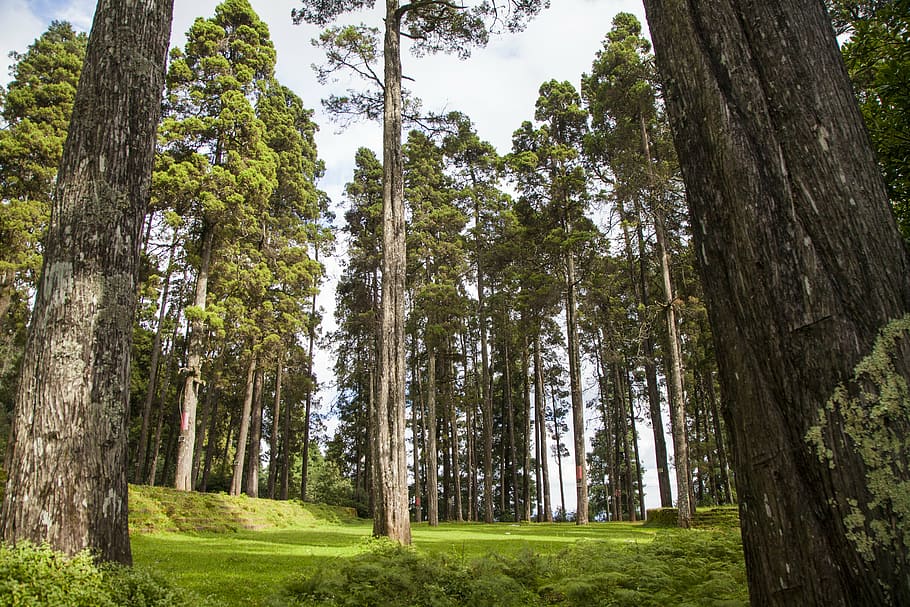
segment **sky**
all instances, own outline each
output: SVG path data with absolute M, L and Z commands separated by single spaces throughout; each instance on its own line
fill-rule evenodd
M 475 50 L 467 61 L 448 56 L 415 57 L 403 55 L 403 73 L 411 80 L 405 84 L 429 111 L 458 110 L 471 117 L 479 136 L 493 144 L 503 154 L 511 149 L 511 136 L 524 120 L 532 120 L 540 84 L 551 79 L 571 81 L 579 90 L 582 72 L 588 71 L 617 11 L 634 13 L 644 25 L 644 11 L 640 0 L 552 0 L 552 7 L 542 12 L 524 32 L 494 38 L 486 48 Z M 320 156 L 326 164 L 326 174 L 318 186 L 328 193 L 337 209 L 341 209 L 343 186 L 352 177 L 354 152 L 362 145 L 381 152 L 381 126 L 377 123 L 355 123 L 342 129 L 323 112 L 320 99 L 359 85 L 355 80 L 319 85 L 311 65 L 321 63 L 325 57 L 310 42 L 320 34 L 317 26 L 294 25 L 289 14 L 297 2 L 286 0 L 250 0 L 254 9 L 269 26 L 277 52 L 277 75 L 281 83 L 295 91 L 307 106 L 316 110 L 315 119 L 320 128 L 316 138 Z M 89 30 L 95 3 L 91 0 L 0 0 L 0 84 L 9 81 L 9 51 L 21 52 L 55 20 L 69 20 L 77 30 Z M 171 46 L 183 45 L 185 32 L 196 17 L 211 17 L 218 0 L 175 0 Z M 642 463 L 645 468 L 646 506 L 651 508 L 659 506 L 652 434 L 649 426 L 638 423 Z M 333 284 L 340 272 L 337 258 L 327 261 L 328 280 L 319 299 L 326 318 L 325 331 L 333 330 Z M 321 399 L 325 408 L 333 397 L 330 352 L 324 349 L 318 354 L 316 370 L 323 389 Z M 362 23 L 381 28 L 381 17 L 376 11 L 366 11 L 347 17 L 344 23 Z M 574 483 L 566 485 L 567 510 L 574 511 L 575 498 Z M 572 457 L 563 461 L 565 479 L 572 479 Z M 594 396 L 590 381 L 586 380 L 586 399 Z M 553 488 L 554 504 L 558 499 L 558 489 Z M 550 476 L 555 484 L 555 461 Z M 668 432 L 667 443 L 672 455 L 672 444 Z

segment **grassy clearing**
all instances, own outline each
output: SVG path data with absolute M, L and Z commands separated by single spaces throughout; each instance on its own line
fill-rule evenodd
M 521 595 L 526 605 L 635 605 L 640 604 L 741 605 L 745 599 L 745 573 L 736 531 L 680 531 L 645 527 L 639 523 L 594 523 L 581 528 L 571 524 L 445 524 L 432 528 L 423 523 L 413 526 L 414 550 L 402 553 L 370 538 L 371 522 L 354 518 L 350 510 L 214 495 L 183 494 L 165 489 L 133 488 L 131 493 L 132 543 L 136 567 L 154 573 L 220 606 L 323 605 L 419 605 L 423 601 L 395 588 L 395 584 L 410 585 L 441 605 L 496 605 L 495 593 Z M 460 588 L 474 592 L 470 601 Z M 440 586 L 441 580 L 449 580 L 449 589 Z M 337 595 L 349 597 L 338 603 Z

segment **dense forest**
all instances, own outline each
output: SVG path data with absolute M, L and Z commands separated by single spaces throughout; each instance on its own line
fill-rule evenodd
M 814 94 L 815 117 L 829 112 L 855 129 L 801 131 L 804 112 L 776 105 L 807 75 L 762 67 L 774 65 L 773 44 L 757 68 L 736 54 L 752 48 L 764 16 L 738 15 L 755 21 L 741 40 L 723 26 L 702 33 L 704 15 L 645 2 L 658 55 L 634 14 L 620 12 L 604 25 L 603 43 L 578 83 L 554 80 L 540 82 L 533 115 L 515 118 L 511 149 L 495 149 L 464 112 L 426 108 L 402 87 L 401 38 L 416 57 L 428 53 L 468 54 L 493 36 L 522 30 L 546 3 L 503 0 L 458 8 L 448 3 L 391 1 L 380 29 L 336 24 L 339 16 L 366 3 L 302 1 L 292 17 L 326 28 L 315 44 L 325 51 L 323 82 L 344 73 L 363 85 L 322 102 L 341 121 L 380 120 L 385 126 L 382 150 L 360 147 L 341 199 L 332 201 L 319 185 L 325 169 L 316 147 L 315 99 L 304 100 L 275 77 L 276 51 L 267 26 L 246 0 L 223 0 L 213 15 L 200 16 L 165 58 L 167 1 L 134 22 L 141 35 L 111 44 L 159 58 L 123 63 L 123 85 L 137 77 L 148 91 L 105 111 L 103 88 L 90 82 L 117 73 L 100 59 L 88 36 L 56 21 L 15 57 L 10 82 L 0 91 L 0 443 L 8 476 L 2 526 L 5 540 L 54 538 L 60 524 L 48 521 L 72 511 L 63 498 L 55 514 L 23 515 L 40 460 L 86 457 L 86 484 L 71 491 L 109 516 L 127 483 L 353 506 L 364 517 L 374 516 L 374 531 L 408 543 L 408 522 L 635 521 L 645 519 L 645 469 L 656 470 L 659 506 L 676 508 L 679 527 L 688 527 L 697 507 L 741 502 L 750 588 L 757 605 L 767 599 L 756 572 L 798 586 L 788 558 L 811 560 L 834 545 L 847 556 L 826 566 L 793 567 L 794 574 L 827 580 L 831 570 L 850 569 L 852 581 L 869 567 L 884 576 L 907 565 L 906 500 L 887 484 L 907 485 L 908 2 L 818 2 L 787 17 L 842 44 L 824 73 L 845 74 Z M 822 539 L 797 554 L 765 537 L 800 514 L 794 501 L 815 491 L 843 517 L 803 531 Z M 55 543 L 70 553 L 91 545 L 111 560 L 130 561 L 116 531 L 70 533 Z M 123 158 L 124 187 L 87 194 L 77 186 L 83 167 Z M 120 138 L 121 152 L 85 152 L 124 107 L 123 133 L 145 115 L 148 130 Z M 906 580 L 843 595 L 877 601 L 910 597 Z M 334 288 L 334 330 L 324 331 L 317 294 Z M 850 459 L 864 441 L 885 441 L 892 450 Z M 330 352 L 334 376 L 317 376 L 317 350 Z M 115 283 L 79 286 L 84 276 L 116 274 Z M 687 26 L 704 38 L 703 51 L 688 49 Z M 865 410 L 879 402 L 884 421 L 867 425 Z M 339 279 L 327 282 L 326 259 L 337 259 Z M 58 393 L 79 392 L 73 405 L 27 404 L 61 402 Z M 835 211 L 828 198 L 849 201 L 853 210 Z M 103 490 L 85 489 L 98 476 L 110 477 Z M 762 563 L 761 545 L 782 562 Z M 88 455 L 82 441 L 105 446 Z M 144 79 L 137 64 L 161 75 Z

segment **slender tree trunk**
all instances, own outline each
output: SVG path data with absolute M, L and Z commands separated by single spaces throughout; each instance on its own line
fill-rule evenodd
M 727 421 L 731 431 L 751 601 L 756 605 L 910 605 L 910 541 L 906 499 L 897 495 L 910 481 L 906 400 L 884 386 L 906 385 L 910 375 L 910 258 L 897 230 L 884 187 L 824 5 L 817 0 L 701 3 L 645 0 L 659 67 L 667 85 L 667 103 L 688 193 L 694 240 L 716 344 Z
M 206 492 L 208 487 L 208 481 L 214 456 L 218 443 L 216 436 L 219 407 L 220 398 L 215 397 L 211 410 L 208 428 L 204 462 L 201 480 L 199 484 L 199 491 Z
M 254 398 L 254 386 L 258 362 L 258 354 L 251 352 L 246 381 L 246 391 L 239 423 L 239 427 L 233 467 L 232 482 L 229 494 L 235 496 L 241 494 L 247 441 L 249 432 L 250 416 Z
M 214 224 L 203 219 L 202 250 L 200 265 L 196 282 L 194 301 L 193 305 L 195 312 L 189 321 L 187 372 L 184 385 L 182 401 L 183 405 L 180 421 L 180 429 L 175 477 L 175 489 L 186 491 L 192 491 L 192 465 L 195 447 L 196 421 L 196 413 L 199 388 L 203 383 L 201 370 L 204 342 L 206 335 L 204 319 L 200 313 L 206 309 L 207 286 L 214 236 Z
M 400 38 L 401 15 L 397 0 L 386 0 L 384 56 L 383 191 L 383 244 L 379 391 L 375 411 L 372 417 L 374 520 L 373 535 L 386 537 L 403 544 L 411 544 L 408 502 L 407 461 L 405 443 L 405 384 L 406 380 L 405 321 L 405 220 L 403 198 L 403 161 L 401 147 L 402 116 Z
M 551 392 L 552 402 L 553 423 L 556 452 L 558 479 L 560 490 L 562 520 L 565 520 L 567 516 L 562 466 L 562 453 L 561 434 L 559 426 L 559 420 L 557 414 L 557 404 L 554 390 L 554 392 Z
M 245 485 L 245 492 L 248 497 L 259 498 L 259 472 L 261 461 L 262 409 L 262 395 L 264 379 L 264 371 L 260 366 L 255 374 L 254 385 L 254 390 L 250 420 L 249 443 L 249 456 L 247 460 L 247 465 Z
M 162 289 L 159 313 L 149 366 L 150 371 L 148 387 L 142 410 L 140 430 L 135 460 L 135 465 L 133 477 L 135 482 L 141 482 L 143 478 L 144 466 L 147 457 L 149 428 L 152 405 L 155 397 L 158 380 L 158 373 L 162 339 L 162 330 L 166 316 L 171 275 L 171 270 L 176 249 L 177 235 L 176 230 L 169 249 L 167 268 Z M 5 317 L 0 313 L 0 318 Z
M 726 444 L 725 432 L 722 426 L 718 410 L 716 394 L 714 383 L 713 374 L 709 374 L 706 379 L 706 384 L 707 394 L 711 409 L 712 414 L 714 435 L 717 447 L 718 459 L 718 464 L 720 471 L 720 480 L 725 499 L 724 503 L 733 503 L 733 498 L 732 487 L 729 476 L 729 467 L 725 444 Z
M 269 453 L 268 482 L 267 486 L 269 499 L 275 499 L 277 470 L 279 460 L 278 456 L 279 438 L 279 429 L 281 417 L 281 401 L 283 370 L 283 354 L 279 354 L 276 369 L 276 376 L 275 391 L 273 403 Z
M 629 388 L 629 408 L 628 412 L 631 430 L 632 446 L 635 459 L 635 468 L 638 491 L 637 491 L 639 506 L 639 518 L 643 521 L 646 517 L 646 513 L 644 497 L 644 487 L 637 429 L 636 423 L 634 394 L 632 390 L 632 384 L 629 375 L 628 363 L 627 361 L 625 373 L 626 381 Z
M 281 458 L 279 486 L 279 500 L 289 500 L 289 487 L 291 471 L 291 459 L 290 455 L 292 443 L 292 439 L 291 420 L 294 413 L 294 409 L 293 402 L 287 402 L 282 412 L 281 431 Z
M 0 523 L 5 542 L 29 541 L 48 544 L 69 554 L 92 548 L 102 560 L 131 563 L 127 518 L 127 487 L 130 355 L 138 276 L 141 228 L 149 200 L 154 149 L 172 8 L 172 1 L 100 1 L 97 7 L 59 170 L 36 299 L 22 362 L 10 443 L 10 464 Z
M 538 464 L 541 470 L 543 498 L 544 522 L 552 522 L 552 509 L 549 482 L 548 460 L 549 456 L 546 438 L 547 434 L 545 412 L 545 387 L 543 377 L 543 368 L 541 358 L 541 349 L 539 332 L 535 335 L 534 350 L 535 384 L 535 417 L 538 427 L 538 439 L 540 446 Z
M 412 411 L 412 425 L 414 485 L 415 522 L 419 523 L 423 520 L 422 509 L 422 492 L 420 464 L 422 429 L 421 419 L 423 415 L 423 407 L 422 403 L 423 391 L 420 386 L 420 377 L 419 362 L 416 352 L 417 340 L 415 335 L 412 339 L 412 367 L 411 371 L 412 383 L 411 407 Z
M 523 462 L 523 511 L 522 520 L 530 522 L 531 518 L 531 443 L 531 404 L 530 387 L 529 346 L 527 337 L 525 334 L 522 352 L 522 362 L 524 395 L 524 432 L 522 440 Z
M 509 471 L 511 489 L 513 498 L 512 502 L 513 520 L 520 521 L 520 510 L 518 476 L 518 461 L 516 443 L 514 405 L 512 397 L 512 378 L 511 374 L 512 362 L 510 354 L 508 331 L 504 331 L 504 376 L 505 403 L 508 427 Z
M 427 366 L 427 417 L 426 421 L 427 433 L 427 445 L 425 453 L 427 472 L 427 521 L 430 526 L 437 526 L 439 522 L 438 505 L 438 462 L 436 394 L 436 350 L 434 346 L 428 345 L 427 350 L 428 361 Z
M 454 501 L 455 518 L 456 522 L 464 522 L 461 477 L 461 461 L 459 447 L 459 429 L 455 390 L 456 384 L 456 370 L 454 356 L 455 349 L 454 344 L 450 343 L 449 351 L 453 354 L 450 358 L 449 363 L 451 381 L 448 390 L 448 411 L 451 430 L 450 434 L 451 440 L 452 466 Z
M 314 292 L 311 302 L 311 316 L 309 325 L 308 344 L 307 373 L 308 381 L 305 399 L 304 424 L 304 432 L 302 448 L 301 481 L 301 501 L 306 501 L 309 465 L 310 436 L 313 394 L 316 384 L 313 368 L 313 363 L 316 334 L 316 325 L 317 297 Z M 318 248 L 315 248 L 315 258 L 318 262 Z M 371 378 L 371 391 L 372 389 L 372 376 Z M 370 400 L 372 404 L 372 394 Z
M 567 294 L 566 299 L 567 333 L 569 356 L 570 387 L 572 404 L 576 490 L 577 500 L 576 525 L 583 525 L 588 523 L 588 501 L 586 459 L 586 450 L 584 416 L 584 405 L 582 395 L 580 362 L 576 314 L 575 268 L 574 257 L 570 251 L 566 257 Z
M 201 460 L 202 446 L 205 442 L 206 438 L 206 433 L 217 387 L 217 373 L 213 373 L 212 378 L 207 384 L 202 406 L 201 418 L 196 430 L 198 435 L 196 441 L 200 448 L 194 450 L 193 460 L 192 465 L 191 484 L 194 489 L 198 486 L 199 470 Z

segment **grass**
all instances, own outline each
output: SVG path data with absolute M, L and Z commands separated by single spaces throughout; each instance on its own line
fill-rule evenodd
M 192 591 L 215 605 L 265 607 L 289 603 L 277 598 L 292 579 L 330 577 L 356 559 L 368 558 L 378 545 L 371 538 L 371 521 L 355 518 L 349 510 L 218 495 L 184 494 L 167 489 L 131 488 L 131 521 L 133 556 L 137 568 L 157 573 L 177 586 Z M 570 524 L 444 524 L 432 528 L 424 523 L 412 526 L 413 542 L 418 554 L 434 559 L 465 564 L 496 554 L 505 559 L 525 560 L 560 555 L 547 565 L 551 583 L 561 587 L 566 579 L 570 591 L 552 590 L 553 604 L 573 604 L 571 596 L 584 596 L 583 588 L 597 588 L 598 571 L 579 573 L 587 564 L 616 562 L 611 566 L 637 570 L 635 575 L 646 575 L 657 566 L 646 559 L 684 558 L 684 547 L 689 537 L 699 549 L 694 561 L 696 569 L 714 569 L 705 557 L 737 561 L 736 550 L 717 551 L 717 541 L 729 541 L 730 532 L 664 530 L 645 527 L 640 523 L 595 523 L 582 527 Z M 740 555 L 729 585 L 745 588 Z M 561 571 L 557 564 L 574 563 L 572 571 Z M 610 575 L 624 579 L 620 572 L 614 570 Z M 698 572 L 688 571 L 685 576 L 697 577 Z M 660 588 L 667 587 L 667 581 L 660 581 Z M 688 581 L 690 587 L 703 581 Z

